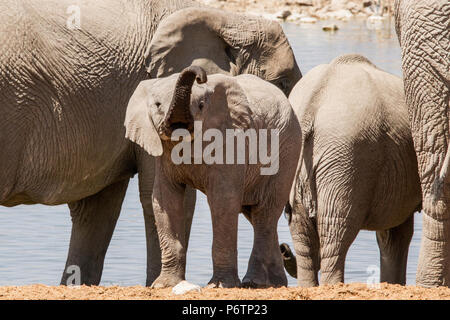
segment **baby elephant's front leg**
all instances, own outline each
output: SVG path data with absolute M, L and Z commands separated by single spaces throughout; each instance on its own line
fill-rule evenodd
M 165 177 L 164 174 L 159 172 L 156 176 L 155 184 L 153 192 L 153 206 L 156 224 L 161 247 L 161 273 L 151 286 L 155 288 L 175 287 L 179 282 L 185 280 L 186 258 L 185 235 L 184 200 L 185 186 L 174 183 Z
M 236 195 L 221 192 L 210 196 L 208 194 L 208 200 L 210 207 L 212 216 L 213 232 L 212 261 L 213 259 L 213 276 L 208 285 L 209 288 L 216 288 L 218 287 L 225 288 L 240 287 L 240 281 L 238 276 L 237 257 L 237 242 L 238 220 L 240 209 L 240 198 Z

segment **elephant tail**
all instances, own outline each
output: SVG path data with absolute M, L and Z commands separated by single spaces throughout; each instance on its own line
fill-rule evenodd
M 289 275 L 294 278 L 297 278 L 297 265 L 295 256 L 291 250 L 288 244 L 284 243 L 283 242 L 280 246 L 280 250 L 282 255 L 284 266 Z

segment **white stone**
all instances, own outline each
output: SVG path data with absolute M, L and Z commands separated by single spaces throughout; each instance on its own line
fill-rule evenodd
M 369 30 L 378 30 L 382 29 L 384 25 L 384 21 L 386 18 L 381 16 L 375 15 L 373 15 L 368 18 L 366 23 Z
M 308 17 L 304 14 L 295 13 L 291 15 L 286 19 L 286 21 L 291 22 L 299 22 L 302 18 L 306 17 Z
M 183 281 L 179 283 L 172 289 L 172 293 L 177 295 L 181 295 L 185 294 L 189 292 L 201 292 L 201 287 L 197 285 L 190 283 L 187 281 Z
M 317 22 L 317 18 L 311 17 L 307 16 L 309 17 L 303 17 L 298 21 L 301 23 L 315 23 Z
M 327 13 L 327 16 L 330 18 L 345 20 L 349 19 L 353 17 L 353 15 L 350 11 L 346 9 L 342 9 L 342 10 L 335 11 Z
M 331 10 L 335 11 L 339 10 L 344 9 L 346 8 L 347 2 L 346 0 L 332 0 L 330 6 L 331 6 Z

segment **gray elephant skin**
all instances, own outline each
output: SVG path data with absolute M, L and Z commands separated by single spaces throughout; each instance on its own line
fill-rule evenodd
M 401 79 L 379 69 L 363 56 L 350 54 L 338 57 L 329 64 L 317 66 L 304 76 L 294 88 L 289 99 L 301 125 L 303 142 L 297 177 L 291 193 L 287 216 L 296 254 L 296 262 L 289 259 L 289 248 L 285 245 L 280 246 L 286 257 L 285 265 L 289 273 L 297 276 L 298 286 L 315 286 L 319 284 L 318 273 L 320 269 L 320 285 L 344 282 L 344 267 L 347 251 L 361 229 L 375 230 L 380 252 L 381 282 L 405 284 L 408 249 L 413 233 L 413 213 L 420 209 L 421 202 L 419 178 Z
M 421 183 L 423 204 L 423 231 L 416 280 L 416 284 L 427 287 L 442 286 L 450 286 L 450 147 L 449 113 L 450 81 L 450 2 L 446 0 L 398 0 L 394 3 L 397 34 L 402 48 L 402 62 L 405 91 L 413 140 L 418 161 L 419 174 Z
M 4 0 L 0 4 L 0 38 L 3 46 L 0 55 L 0 164 L 0 205 L 12 206 L 23 204 L 69 205 L 73 224 L 66 267 L 73 265 L 81 267 L 81 283 L 94 285 L 100 282 L 104 259 L 121 207 L 130 177 L 139 173 L 139 190 L 144 212 L 147 241 L 147 285 L 151 284 L 160 272 L 160 247 L 156 231 L 151 201 L 153 186 L 155 160 L 138 146 L 125 139 L 124 119 L 128 102 L 139 83 L 150 76 L 163 76 L 180 71 L 191 64 L 203 65 L 208 72 L 231 74 L 253 73 L 278 85 L 287 95 L 301 75 L 292 51 L 279 24 L 258 18 L 249 17 L 198 6 L 196 2 L 176 0 L 157 1 L 133 0 L 84 1 L 79 3 L 67 0 L 19 1 Z M 192 218 L 196 193 L 190 190 L 185 204 L 186 216 Z M 73 4 L 78 4 L 79 25 L 72 20 Z M 64 272 L 61 283 L 65 285 L 70 274 Z M 189 233 L 190 221 L 187 217 L 185 232 Z
M 205 71 L 198 67 L 191 67 L 184 70 L 181 74 L 162 79 L 148 80 L 140 84 L 130 101 L 126 117 L 127 137 L 156 157 L 156 174 L 153 204 L 158 233 L 162 247 L 162 272 L 152 286 L 157 288 L 174 286 L 185 279 L 186 250 L 184 235 L 184 225 L 183 196 L 185 187 L 190 186 L 206 193 L 211 211 L 213 234 L 212 254 L 213 275 L 208 287 L 236 287 L 241 285 L 237 267 L 237 233 L 238 215 L 242 212 L 254 227 L 254 242 L 247 272 L 241 284 L 246 287 L 286 286 L 287 280 L 278 246 L 277 223 L 287 201 L 298 161 L 301 140 L 291 138 L 301 136 L 300 126 L 287 98 L 277 87 L 253 75 L 241 75 L 234 77 L 219 74 L 206 77 Z M 231 162 L 227 160 L 230 150 L 240 149 L 224 144 L 228 139 L 222 138 L 217 149 L 227 150 L 220 152 L 215 150 L 216 159 L 212 161 L 195 161 L 193 152 L 188 153 L 187 160 L 181 164 L 174 161 L 173 154 L 179 144 L 173 138 L 179 128 L 184 129 L 183 139 L 194 149 L 197 140 L 206 135 L 209 130 L 215 130 L 223 137 L 227 137 L 227 130 L 255 131 L 259 134 L 265 130 L 278 130 L 279 148 L 273 148 L 275 142 L 271 138 L 265 151 L 259 144 L 258 153 L 267 152 L 279 158 L 279 170 L 267 175 L 262 173 L 263 164 L 259 161 L 253 163 L 248 160 L 252 149 L 244 144 L 247 160 L 240 163 L 235 160 L 236 153 L 232 153 Z M 194 121 L 202 123 L 201 136 L 194 129 Z M 206 138 L 201 144 L 204 151 L 210 143 Z

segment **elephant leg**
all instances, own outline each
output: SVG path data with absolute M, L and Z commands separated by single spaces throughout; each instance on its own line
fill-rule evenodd
M 281 255 L 278 241 L 277 226 L 279 215 L 273 214 L 277 212 L 282 213 L 283 206 L 273 208 L 263 208 L 253 207 L 249 217 L 254 229 L 254 236 L 253 249 L 250 258 L 247 272 L 241 284 L 245 287 L 256 287 L 258 288 L 287 286 L 287 280 L 283 265 L 283 260 Z
M 213 231 L 212 259 L 213 261 L 213 276 L 208 285 L 209 288 L 231 288 L 240 286 L 240 280 L 238 276 L 237 256 L 237 242 L 238 220 L 240 209 L 240 199 L 238 194 L 222 192 L 218 193 L 208 197 L 208 201 L 210 206 L 212 219 Z M 234 189 L 232 186 L 230 190 Z
M 72 284 L 73 275 L 72 273 L 75 269 L 80 271 L 80 284 L 91 285 L 97 285 L 100 283 L 105 256 L 118 218 L 128 185 L 130 179 L 127 179 L 116 183 L 106 188 L 97 194 L 74 203 L 69 204 L 72 218 L 72 230 L 69 251 L 65 269 L 61 281 L 62 286 Z
M 380 251 L 380 263 L 381 269 L 380 282 L 385 282 L 404 285 L 406 284 L 406 269 L 409 246 L 413 235 L 414 217 L 413 213 L 404 223 L 392 229 L 381 231 L 377 231 L 376 234 L 378 244 Z
M 196 202 L 196 189 L 191 188 L 190 186 L 186 186 L 185 193 L 184 201 L 185 223 L 185 245 L 187 251 L 189 243 L 191 229 Z
M 163 288 L 176 286 L 180 282 L 185 280 L 186 256 L 185 224 L 184 209 L 185 185 L 175 183 L 165 176 L 162 169 L 156 176 L 153 194 L 153 206 L 155 219 L 161 251 L 161 271 L 159 275 L 152 285 L 153 288 Z
M 318 223 L 318 230 L 321 248 L 320 251 L 320 257 L 321 261 L 320 268 L 321 273 L 320 282 L 321 285 L 343 283 L 344 281 L 344 272 L 346 255 L 351 245 L 355 239 L 360 229 L 360 225 L 349 219 L 344 216 L 330 216 L 319 220 Z
M 297 280 L 298 287 L 309 287 L 318 286 L 318 274 L 320 267 L 320 259 L 319 255 L 320 247 L 320 242 L 316 227 L 315 219 L 311 218 L 304 212 L 303 208 L 296 205 L 293 211 L 290 226 L 290 230 L 293 241 L 296 254 Z
M 157 279 L 161 272 L 161 250 L 155 220 L 152 202 L 152 197 L 155 175 L 155 158 L 144 152 L 140 152 L 139 167 L 138 171 L 139 175 L 139 188 L 141 204 L 143 208 L 145 225 L 147 248 L 147 271 L 146 286 L 151 286 L 153 282 Z M 196 201 L 196 190 L 187 186 L 185 190 L 184 207 L 186 221 L 185 222 L 185 246 L 187 250 L 192 222 Z

